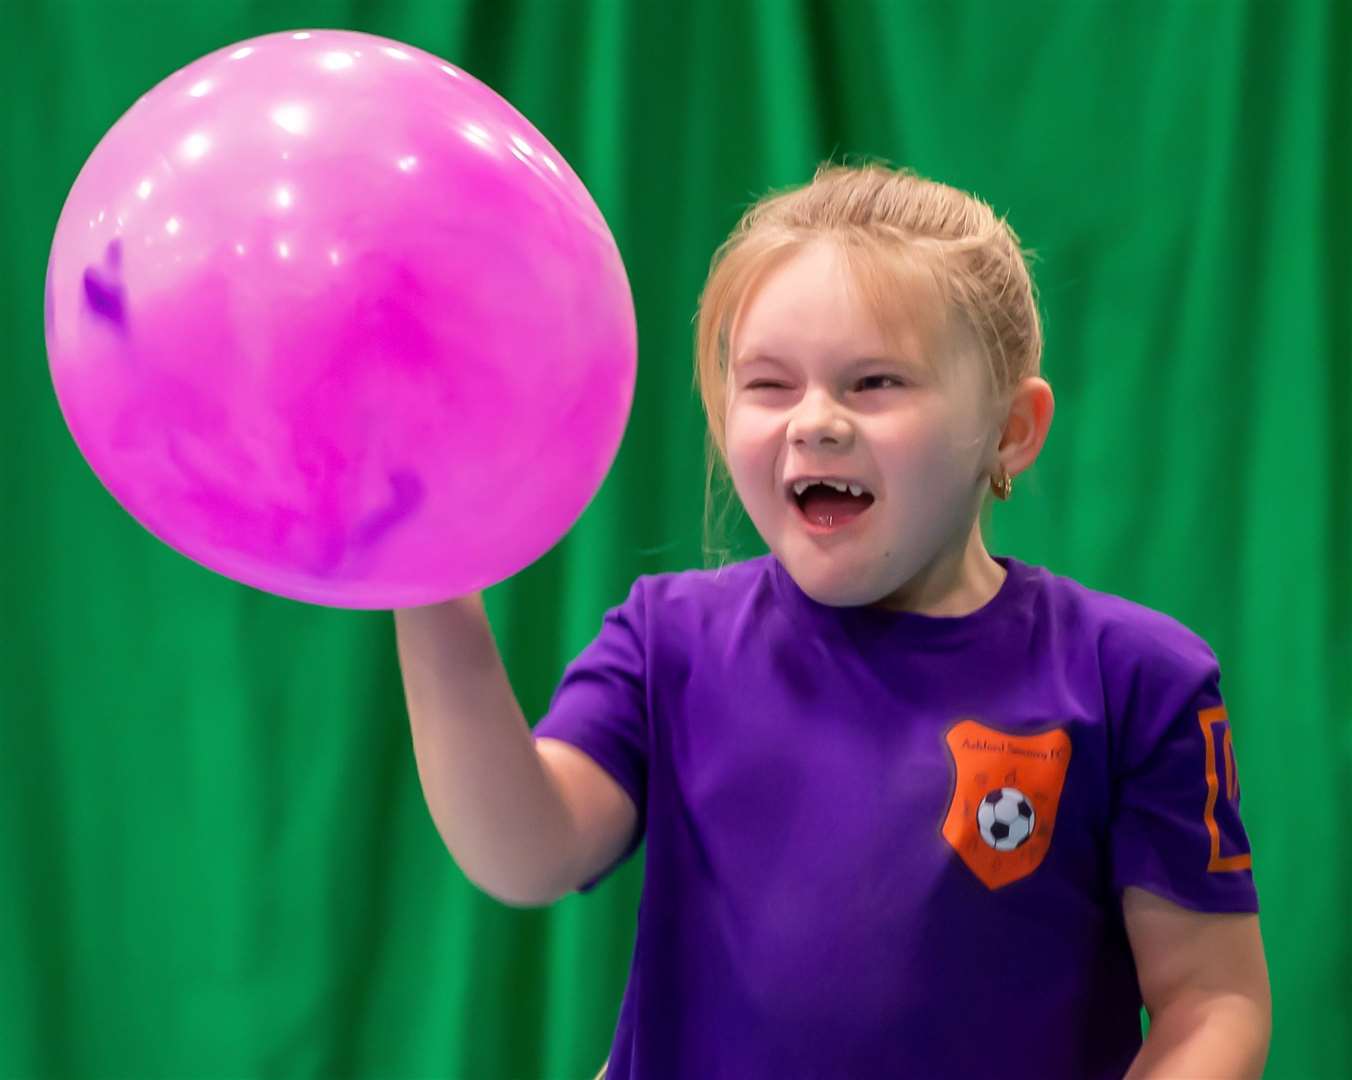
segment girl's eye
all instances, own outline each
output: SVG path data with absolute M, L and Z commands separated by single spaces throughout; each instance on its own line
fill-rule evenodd
M 861 379 L 859 385 L 880 381 L 886 382 L 898 387 L 905 386 L 902 382 L 889 376 L 877 375 Z M 784 388 L 784 384 L 765 381 L 761 380 L 747 385 L 747 389 L 768 388 Z

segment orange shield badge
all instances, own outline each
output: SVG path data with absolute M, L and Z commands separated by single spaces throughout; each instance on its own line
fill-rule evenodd
M 1034 735 L 1012 735 L 991 729 L 971 719 L 954 724 L 945 738 L 956 767 L 956 784 L 942 833 L 970 870 L 990 889 L 994 890 L 1028 875 L 1040 865 L 1049 847 L 1071 753 L 1071 740 L 1063 728 Z

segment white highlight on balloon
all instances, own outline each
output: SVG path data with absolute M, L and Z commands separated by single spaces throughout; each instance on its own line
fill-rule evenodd
M 308 40 L 312 35 L 308 32 L 299 32 L 292 35 L 292 40 Z
M 382 51 L 388 55 L 395 59 L 406 61 L 413 60 L 411 55 L 399 49 L 391 47 L 383 47 Z
M 534 151 L 530 144 L 517 134 L 511 134 L 511 142 L 523 153 L 528 156 L 533 155 Z
M 181 228 L 180 221 L 176 218 L 171 218 L 166 222 L 165 229 L 170 235 L 177 235 Z
M 490 150 L 494 149 L 492 138 L 488 131 L 476 123 L 468 122 L 461 129 L 466 138 L 470 141 L 484 149 Z
M 245 46 L 229 54 L 229 60 L 235 60 L 242 59 L 252 54 L 254 50 L 251 46 Z
M 444 65 L 440 65 L 440 69 L 444 72 L 456 78 L 462 78 L 462 73 L 451 66 L 442 64 Z
M 273 122 L 291 134 L 299 135 L 307 132 L 309 128 L 309 111 L 305 106 L 297 104 L 287 104 L 274 109 L 270 116 Z
M 278 187 L 275 198 L 278 205 L 283 208 L 288 208 L 292 205 L 293 197 L 290 190 L 285 187 Z
M 286 259 L 290 257 L 290 249 L 288 243 L 284 241 L 278 243 L 277 250 L 281 258 Z
M 197 132 L 190 135 L 181 145 L 181 152 L 183 157 L 189 160 L 196 160 L 202 157 L 210 147 L 210 139 L 205 133 Z
M 334 71 L 346 69 L 352 67 L 355 61 L 350 54 L 339 51 L 325 53 L 320 60 L 321 66 L 328 70 Z
M 213 86 L 212 80 L 208 79 L 202 79 L 192 86 L 188 91 L 189 96 L 200 98 L 209 93 Z
M 143 179 L 137 187 L 137 196 L 143 200 L 147 199 L 153 190 L 153 183 L 148 179 Z M 102 214 L 99 219 L 102 220 Z
M 398 167 L 405 172 L 411 171 L 416 165 L 418 160 L 416 156 L 412 155 L 408 155 L 398 159 Z

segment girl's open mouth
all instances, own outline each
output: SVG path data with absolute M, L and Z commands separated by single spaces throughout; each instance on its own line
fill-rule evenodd
M 837 531 L 859 519 L 874 502 L 874 497 L 867 492 L 857 496 L 846 492 L 840 492 L 829 486 L 815 483 L 798 496 L 789 491 L 789 497 L 808 531 L 816 533 L 829 533 Z

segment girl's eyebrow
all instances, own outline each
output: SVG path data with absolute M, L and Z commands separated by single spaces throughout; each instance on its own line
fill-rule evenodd
M 734 360 L 733 367 L 742 367 L 757 363 L 767 363 L 782 364 L 783 362 L 776 357 L 767 354 L 759 353 L 743 353 Z

